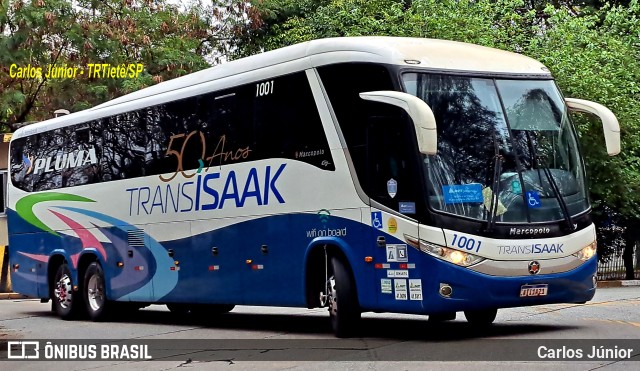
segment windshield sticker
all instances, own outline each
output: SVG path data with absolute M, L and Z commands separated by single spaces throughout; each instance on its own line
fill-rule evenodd
M 521 194 L 522 192 L 522 188 L 520 183 L 518 180 L 514 180 L 511 184 L 512 190 L 513 193 L 517 194 Z
M 473 184 L 453 185 L 448 185 L 442 186 L 445 204 L 466 203 L 483 203 L 482 185 L 478 183 Z
M 495 216 L 499 216 L 505 213 L 507 209 L 497 197 L 492 206 L 492 199 L 494 198 L 494 194 L 491 188 L 487 187 L 482 190 L 482 194 L 484 202 L 484 205 L 487 210 L 491 212 L 495 209 Z M 495 203 L 497 200 L 497 208 Z M 493 205 L 493 210 L 492 208 Z
M 405 214 L 415 214 L 416 212 L 416 207 L 415 202 L 399 202 L 399 212 Z
M 537 208 L 541 207 L 541 202 L 539 193 L 536 191 L 527 191 L 526 194 L 527 203 L 529 208 Z
M 387 182 L 387 190 L 390 197 L 393 198 L 396 196 L 398 186 L 397 181 L 392 178 Z

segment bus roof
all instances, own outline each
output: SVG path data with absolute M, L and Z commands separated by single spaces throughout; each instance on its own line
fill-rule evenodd
M 105 115 L 102 109 L 178 90 L 212 82 L 221 79 L 294 61 L 302 62 L 297 65 L 303 68 L 346 62 L 366 62 L 392 64 L 433 70 L 537 76 L 549 76 L 549 71 L 539 62 L 533 59 L 519 54 L 472 44 L 445 40 L 418 38 L 409 38 L 378 36 L 328 38 L 309 41 L 225 63 L 148 87 L 101 104 L 90 109 L 48 120 L 19 129 L 13 134 L 15 138 L 60 127 L 79 122 L 83 119 L 99 118 Z

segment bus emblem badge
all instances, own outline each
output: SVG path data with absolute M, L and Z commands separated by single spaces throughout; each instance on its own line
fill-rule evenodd
M 540 263 L 537 261 L 530 261 L 528 265 L 528 270 L 530 274 L 534 275 L 539 273 L 540 269 Z

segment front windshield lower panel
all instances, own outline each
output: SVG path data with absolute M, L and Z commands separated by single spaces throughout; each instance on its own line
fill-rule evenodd
M 568 118 L 565 104 L 553 80 L 524 80 L 487 78 L 421 73 L 403 73 L 403 81 L 407 92 L 424 100 L 432 108 L 438 127 L 438 154 L 433 156 L 423 155 L 428 193 L 428 203 L 434 210 L 477 220 L 507 223 L 548 222 L 566 220 L 587 210 L 589 206 L 586 189 L 584 167 L 579 151 L 575 131 Z

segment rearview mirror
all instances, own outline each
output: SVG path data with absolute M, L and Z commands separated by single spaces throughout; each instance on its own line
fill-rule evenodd
M 412 120 L 415 128 L 419 151 L 424 154 L 429 155 L 433 155 L 437 154 L 437 128 L 435 118 L 433 113 L 429 106 L 422 100 L 412 95 L 406 93 L 393 91 L 373 91 L 360 93 L 361 98 L 367 100 L 380 102 L 400 107 L 405 110 Z
M 601 104 L 586 100 L 570 98 L 564 98 L 570 110 L 578 112 L 588 113 L 599 117 L 602 122 L 605 139 L 606 148 L 609 156 L 613 156 L 619 154 L 621 150 L 620 137 L 620 129 L 618 121 L 614 114 L 607 108 Z

